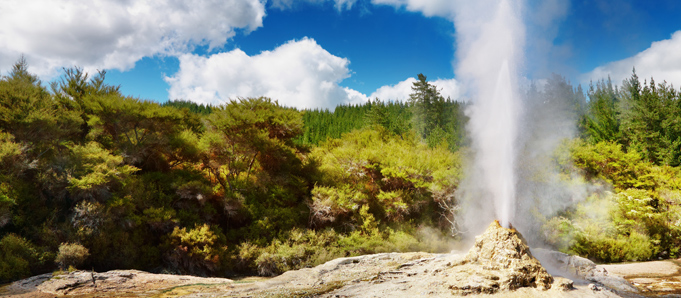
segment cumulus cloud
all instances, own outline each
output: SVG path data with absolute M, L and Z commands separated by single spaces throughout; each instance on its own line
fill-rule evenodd
M 681 31 L 676 31 L 669 39 L 653 42 L 649 48 L 631 57 L 616 61 L 607 64 L 596 68 L 590 72 L 582 75 L 580 79 L 583 83 L 587 83 L 591 80 L 595 81 L 609 77 L 618 84 L 631 76 L 634 67 L 639 78 L 644 79 L 654 78 L 659 82 L 665 80 L 676 87 L 681 86 L 681 50 Z
M 57 69 L 76 65 L 91 69 L 115 69 L 126 70 L 132 68 L 136 61 L 146 56 L 173 54 L 189 51 L 195 45 L 208 45 L 211 49 L 224 45 L 235 33 L 236 28 L 240 28 L 248 32 L 261 27 L 265 11 L 264 4 L 259 0 L 201 0 L 193 1 L 171 0 L 148 0 L 130 1 L 110 0 L 88 1 L 50 0 L 5 0 L 0 11 L 0 69 L 8 69 L 23 53 L 28 59 L 32 72 L 42 76 L 54 75 Z
M 265 51 L 257 55 L 250 56 L 238 49 L 205 57 L 192 54 L 180 55 L 180 69 L 174 76 L 165 78 L 170 85 L 169 94 L 171 99 L 187 99 L 201 103 L 219 104 L 240 97 L 251 97 L 266 96 L 278 101 L 283 105 L 301 108 L 332 108 L 341 103 L 359 103 L 368 100 L 365 95 L 355 90 L 339 86 L 340 82 L 350 76 L 349 63 L 347 59 L 332 55 L 310 38 L 290 41 L 271 51 Z
M 413 92 L 411 88 L 416 80 L 415 78 L 409 78 L 394 85 L 382 86 L 369 96 L 369 98 L 373 99 L 377 98 L 381 100 L 399 100 L 404 101 L 408 99 L 410 94 Z M 450 97 L 453 100 L 461 100 L 462 88 L 459 83 L 459 82 L 454 79 L 440 79 L 429 82 L 436 86 L 444 98 Z

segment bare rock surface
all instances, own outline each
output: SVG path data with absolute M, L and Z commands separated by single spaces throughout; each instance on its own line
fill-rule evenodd
M 597 268 L 608 272 L 613 275 L 622 277 L 633 284 L 641 293 L 647 296 L 672 297 L 681 297 L 681 271 L 680 260 L 666 260 L 662 261 L 643 262 L 635 263 L 598 265 Z
M 558 275 L 574 280 L 578 283 L 583 283 L 592 284 L 591 288 L 607 288 L 619 293 L 627 294 L 640 292 L 641 291 L 624 278 L 617 274 L 612 274 L 603 266 L 597 265 L 590 260 L 578 256 L 570 255 L 561 252 L 544 249 L 533 249 L 534 253 L 551 274 Z
M 154 274 L 137 270 L 115 270 L 102 273 L 83 271 L 76 271 L 59 275 L 45 274 L 18 281 L 0 291 L 0 295 L 4 296 L 15 295 L 19 297 L 32 297 L 39 294 L 57 297 L 66 295 L 73 296 L 84 296 L 90 294 L 101 294 L 97 297 L 115 296 L 120 296 L 124 293 L 146 292 L 150 293 L 157 290 L 192 284 L 217 284 L 232 283 L 231 279 L 217 278 L 204 278 L 192 276 L 161 274 Z

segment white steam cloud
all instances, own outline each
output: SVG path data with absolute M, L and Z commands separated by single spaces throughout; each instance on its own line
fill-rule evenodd
M 494 219 L 499 219 L 503 226 L 508 227 L 515 213 L 515 201 L 517 178 L 515 173 L 517 150 L 518 129 L 522 102 L 518 90 L 518 68 L 521 63 L 525 38 L 525 28 L 520 15 L 520 4 L 506 0 L 491 0 L 462 5 L 456 13 L 455 24 L 457 31 L 457 49 L 458 57 L 457 78 L 469 87 L 473 103 L 468 112 L 470 119 L 468 129 L 471 136 L 474 155 L 467 181 L 463 182 L 464 201 L 468 204 L 465 211 L 466 226 L 473 231 L 484 226 Z M 493 210 L 482 206 L 494 206 Z

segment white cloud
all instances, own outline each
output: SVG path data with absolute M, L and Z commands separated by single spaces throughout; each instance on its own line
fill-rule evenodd
M 347 59 L 332 55 L 309 37 L 298 41 L 293 40 L 271 51 L 265 51 L 257 55 L 250 56 L 238 49 L 205 57 L 192 54 L 186 54 L 179 57 L 180 69 L 173 77 L 165 77 L 170 86 L 169 95 L 170 99 L 184 99 L 206 104 L 218 104 L 241 97 L 253 97 L 266 96 L 278 101 L 282 105 L 300 108 L 334 108 L 339 104 L 358 104 L 377 97 L 382 100 L 406 100 L 412 92 L 411 88 L 415 78 L 409 78 L 394 85 L 380 87 L 368 97 L 361 92 L 339 85 L 342 81 L 350 76 L 349 63 Z M 429 83 L 435 85 L 444 97 L 450 97 L 454 100 L 459 99 L 462 93 L 460 84 L 454 79 L 438 79 Z
M 442 0 L 372 0 L 372 4 L 385 5 L 389 5 L 398 8 L 404 7 L 406 10 L 414 12 L 421 12 L 427 17 L 437 16 L 452 19 L 458 6 L 462 3 L 462 1 Z M 470 2 L 477 2 L 475 1 L 467 1 Z
M 383 101 L 388 101 L 397 100 L 404 101 L 409 98 L 409 94 L 412 92 L 411 88 L 416 79 L 412 78 L 409 78 L 394 85 L 389 85 L 383 86 L 379 88 L 368 97 L 373 100 L 377 98 Z
M 326 2 L 333 1 L 336 8 L 339 12 L 345 9 L 348 10 L 352 8 L 352 6 L 359 0 L 273 0 L 270 2 L 270 6 L 276 8 L 283 10 L 288 9 L 292 9 L 297 5 L 301 3 L 322 4 Z
M 312 39 L 306 38 L 296 41 L 291 41 L 271 51 L 265 51 L 257 55 L 250 56 L 238 49 L 205 57 L 192 54 L 180 55 L 180 69 L 173 77 L 167 77 L 166 81 L 170 84 L 169 95 L 171 99 L 186 99 L 201 103 L 222 103 L 230 99 L 265 96 L 277 100 L 283 105 L 301 108 L 332 108 L 341 103 L 359 103 L 368 100 L 365 95 L 357 91 L 339 86 L 340 82 L 350 76 L 348 59 L 335 56 L 325 50 Z
M 377 98 L 383 101 L 390 100 L 399 100 L 403 101 L 407 100 L 412 92 L 413 83 L 416 82 L 416 78 L 409 78 L 394 85 L 383 86 L 379 88 L 368 97 L 371 99 Z M 429 83 L 435 85 L 444 98 L 450 97 L 453 100 L 462 100 L 461 96 L 463 93 L 459 82 L 454 79 L 438 79 Z
M 586 84 L 591 80 L 595 81 L 606 78 L 610 76 L 614 83 L 620 84 L 625 79 L 630 77 L 634 66 L 637 74 L 640 79 L 646 79 L 655 78 L 657 82 L 661 82 L 665 80 L 677 87 L 681 86 L 681 45 L 681 31 L 676 31 L 669 39 L 653 42 L 649 48 L 631 57 L 617 61 L 612 62 L 596 68 L 590 72 L 582 75 L 579 80 Z
M 173 54 L 189 51 L 195 45 L 207 45 L 211 48 L 221 47 L 234 35 L 236 27 L 250 32 L 262 26 L 262 20 L 265 15 L 264 3 L 259 0 L 199 0 L 193 1 L 171 0 L 142 0 L 136 1 L 118 0 L 81 1 L 59 0 L 3 0 L 0 12 L 0 69 L 7 69 L 24 53 L 33 72 L 42 76 L 49 76 L 62 67 L 80 66 L 89 69 L 115 69 L 126 70 L 132 68 L 136 61 L 146 56 Z

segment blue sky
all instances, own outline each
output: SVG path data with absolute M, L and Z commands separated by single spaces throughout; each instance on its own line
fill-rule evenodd
M 457 26 L 470 22 L 471 16 L 461 14 L 461 1 L 439 0 L 259 0 L 194 1 L 189 5 L 176 1 L 142 0 L 131 3 L 109 0 L 77 5 L 65 0 L 9 0 L 0 11 L 0 70 L 5 74 L 21 54 L 26 56 L 32 70 L 47 82 L 58 76 L 62 67 L 81 66 L 87 70 L 106 69 L 108 83 L 120 85 L 124 94 L 161 102 L 171 98 L 182 98 L 204 103 L 219 103 L 238 96 L 270 96 L 287 105 L 304 107 L 332 107 L 340 103 L 358 103 L 375 96 L 385 99 L 405 98 L 415 74 L 423 73 L 440 86 L 445 94 L 455 98 L 463 95 L 466 89 L 457 78 Z M 665 0 L 656 1 L 554 0 L 526 0 L 522 9 L 526 32 L 525 63 L 521 75 L 531 79 L 540 79 L 553 72 L 563 75 L 573 82 L 580 83 L 610 75 L 616 83 L 630 74 L 631 67 L 635 65 L 641 77 L 655 76 L 681 86 L 681 34 L 674 35 L 681 27 L 681 1 Z M 499 0 L 484 0 L 481 9 L 492 10 Z M 486 11 L 480 11 L 483 19 Z

